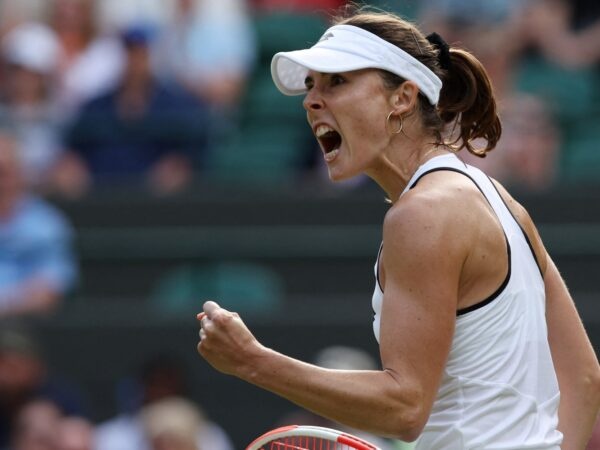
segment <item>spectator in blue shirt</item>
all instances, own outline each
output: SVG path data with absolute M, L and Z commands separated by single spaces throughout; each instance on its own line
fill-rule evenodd
M 71 245 L 72 231 L 68 221 L 58 210 L 42 199 L 27 192 L 18 157 L 16 139 L 9 131 L 0 129 L 0 318 L 46 313 L 55 308 L 63 297 L 74 285 L 77 275 L 77 270 Z
M 208 118 L 206 106 L 190 94 L 172 86 L 167 87 L 156 80 L 151 68 L 150 57 L 150 47 L 153 37 L 152 30 L 135 26 L 127 29 L 121 36 L 126 51 L 127 59 L 124 75 L 116 88 L 84 104 L 79 115 L 66 137 L 66 145 L 70 150 L 60 164 L 55 177 L 57 190 L 73 197 L 84 194 L 91 186 L 130 185 L 142 181 L 157 193 L 166 194 L 181 190 L 191 181 L 194 170 L 200 167 L 207 146 Z

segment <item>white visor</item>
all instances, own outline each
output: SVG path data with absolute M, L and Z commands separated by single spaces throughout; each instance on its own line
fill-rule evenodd
M 328 29 L 317 43 L 312 48 L 275 54 L 271 63 L 271 73 L 277 88 L 286 95 L 298 95 L 306 92 L 305 81 L 308 70 L 324 73 L 337 73 L 370 68 L 386 70 L 415 83 L 432 104 L 437 104 L 442 84 L 441 79 L 422 63 L 398 47 L 363 29 L 352 25 L 337 25 Z

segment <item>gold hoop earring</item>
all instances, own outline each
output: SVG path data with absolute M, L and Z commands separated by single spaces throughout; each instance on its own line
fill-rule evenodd
M 398 130 L 392 132 L 392 134 L 396 134 L 394 135 L 400 134 L 403 130 L 403 119 L 402 115 L 399 115 L 400 122 L 400 126 Z M 387 130 L 388 126 L 391 117 L 394 112 L 394 110 L 391 110 L 386 119 L 386 128 Z

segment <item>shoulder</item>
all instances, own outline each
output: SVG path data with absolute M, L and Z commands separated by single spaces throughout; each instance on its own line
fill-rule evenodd
M 388 279 L 394 268 L 412 278 L 424 276 L 428 273 L 446 274 L 449 281 L 458 279 L 461 270 L 470 252 L 478 232 L 476 214 L 469 212 L 469 203 L 459 189 L 467 190 L 461 179 L 430 183 L 431 179 L 424 178 L 417 187 L 406 193 L 393 205 L 386 215 L 383 226 L 384 251 L 382 256 L 386 274 Z
M 506 189 L 497 181 L 492 179 L 492 181 L 497 190 L 509 210 L 523 230 L 530 243 L 541 270 L 543 274 L 546 272 L 547 262 L 546 255 L 546 251 L 540 236 L 531 216 L 524 206 L 514 199 Z
M 46 216 L 50 218 L 62 218 L 62 212 L 60 212 L 58 208 L 43 198 L 29 194 L 24 199 L 24 203 L 28 205 L 30 209 L 34 211 L 37 214 Z
M 156 78 L 154 82 L 153 105 L 156 113 L 168 114 L 170 115 L 175 114 L 184 117 L 191 112 L 195 114 L 208 114 L 208 106 L 207 102 L 194 94 L 186 88 L 179 84 L 175 83 L 168 83 Z M 197 122 L 198 117 L 194 115 L 194 122 Z
M 113 110 L 114 109 L 117 96 L 117 89 L 113 88 L 101 92 L 85 101 L 81 107 L 78 115 L 75 120 L 76 123 L 89 118 L 91 116 Z
M 481 195 L 476 186 L 466 177 L 458 173 L 441 171 L 429 174 L 421 179 L 418 185 L 404 194 L 390 209 L 386 215 L 384 222 L 384 231 L 406 233 L 410 233 L 418 236 L 424 233 L 429 241 L 444 236 L 450 236 L 456 233 L 464 234 L 468 232 L 471 225 L 475 224 L 481 207 L 485 207 L 485 200 Z
M 23 201 L 25 215 L 28 219 L 37 223 L 44 223 L 43 229 L 53 233 L 58 233 L 67 232 L 70 228 L 69 222 L 61 210 L 47 201 L 39 197 L 33 196 L 28 196 Z

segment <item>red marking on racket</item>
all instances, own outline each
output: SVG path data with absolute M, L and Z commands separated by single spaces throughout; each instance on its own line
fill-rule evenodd
M 353 435 L 328 428 L 312 426 L 298 426 L 292 425 L 269 431 L 253 441 L 245 450 L 380 450 L 379 448 Z

